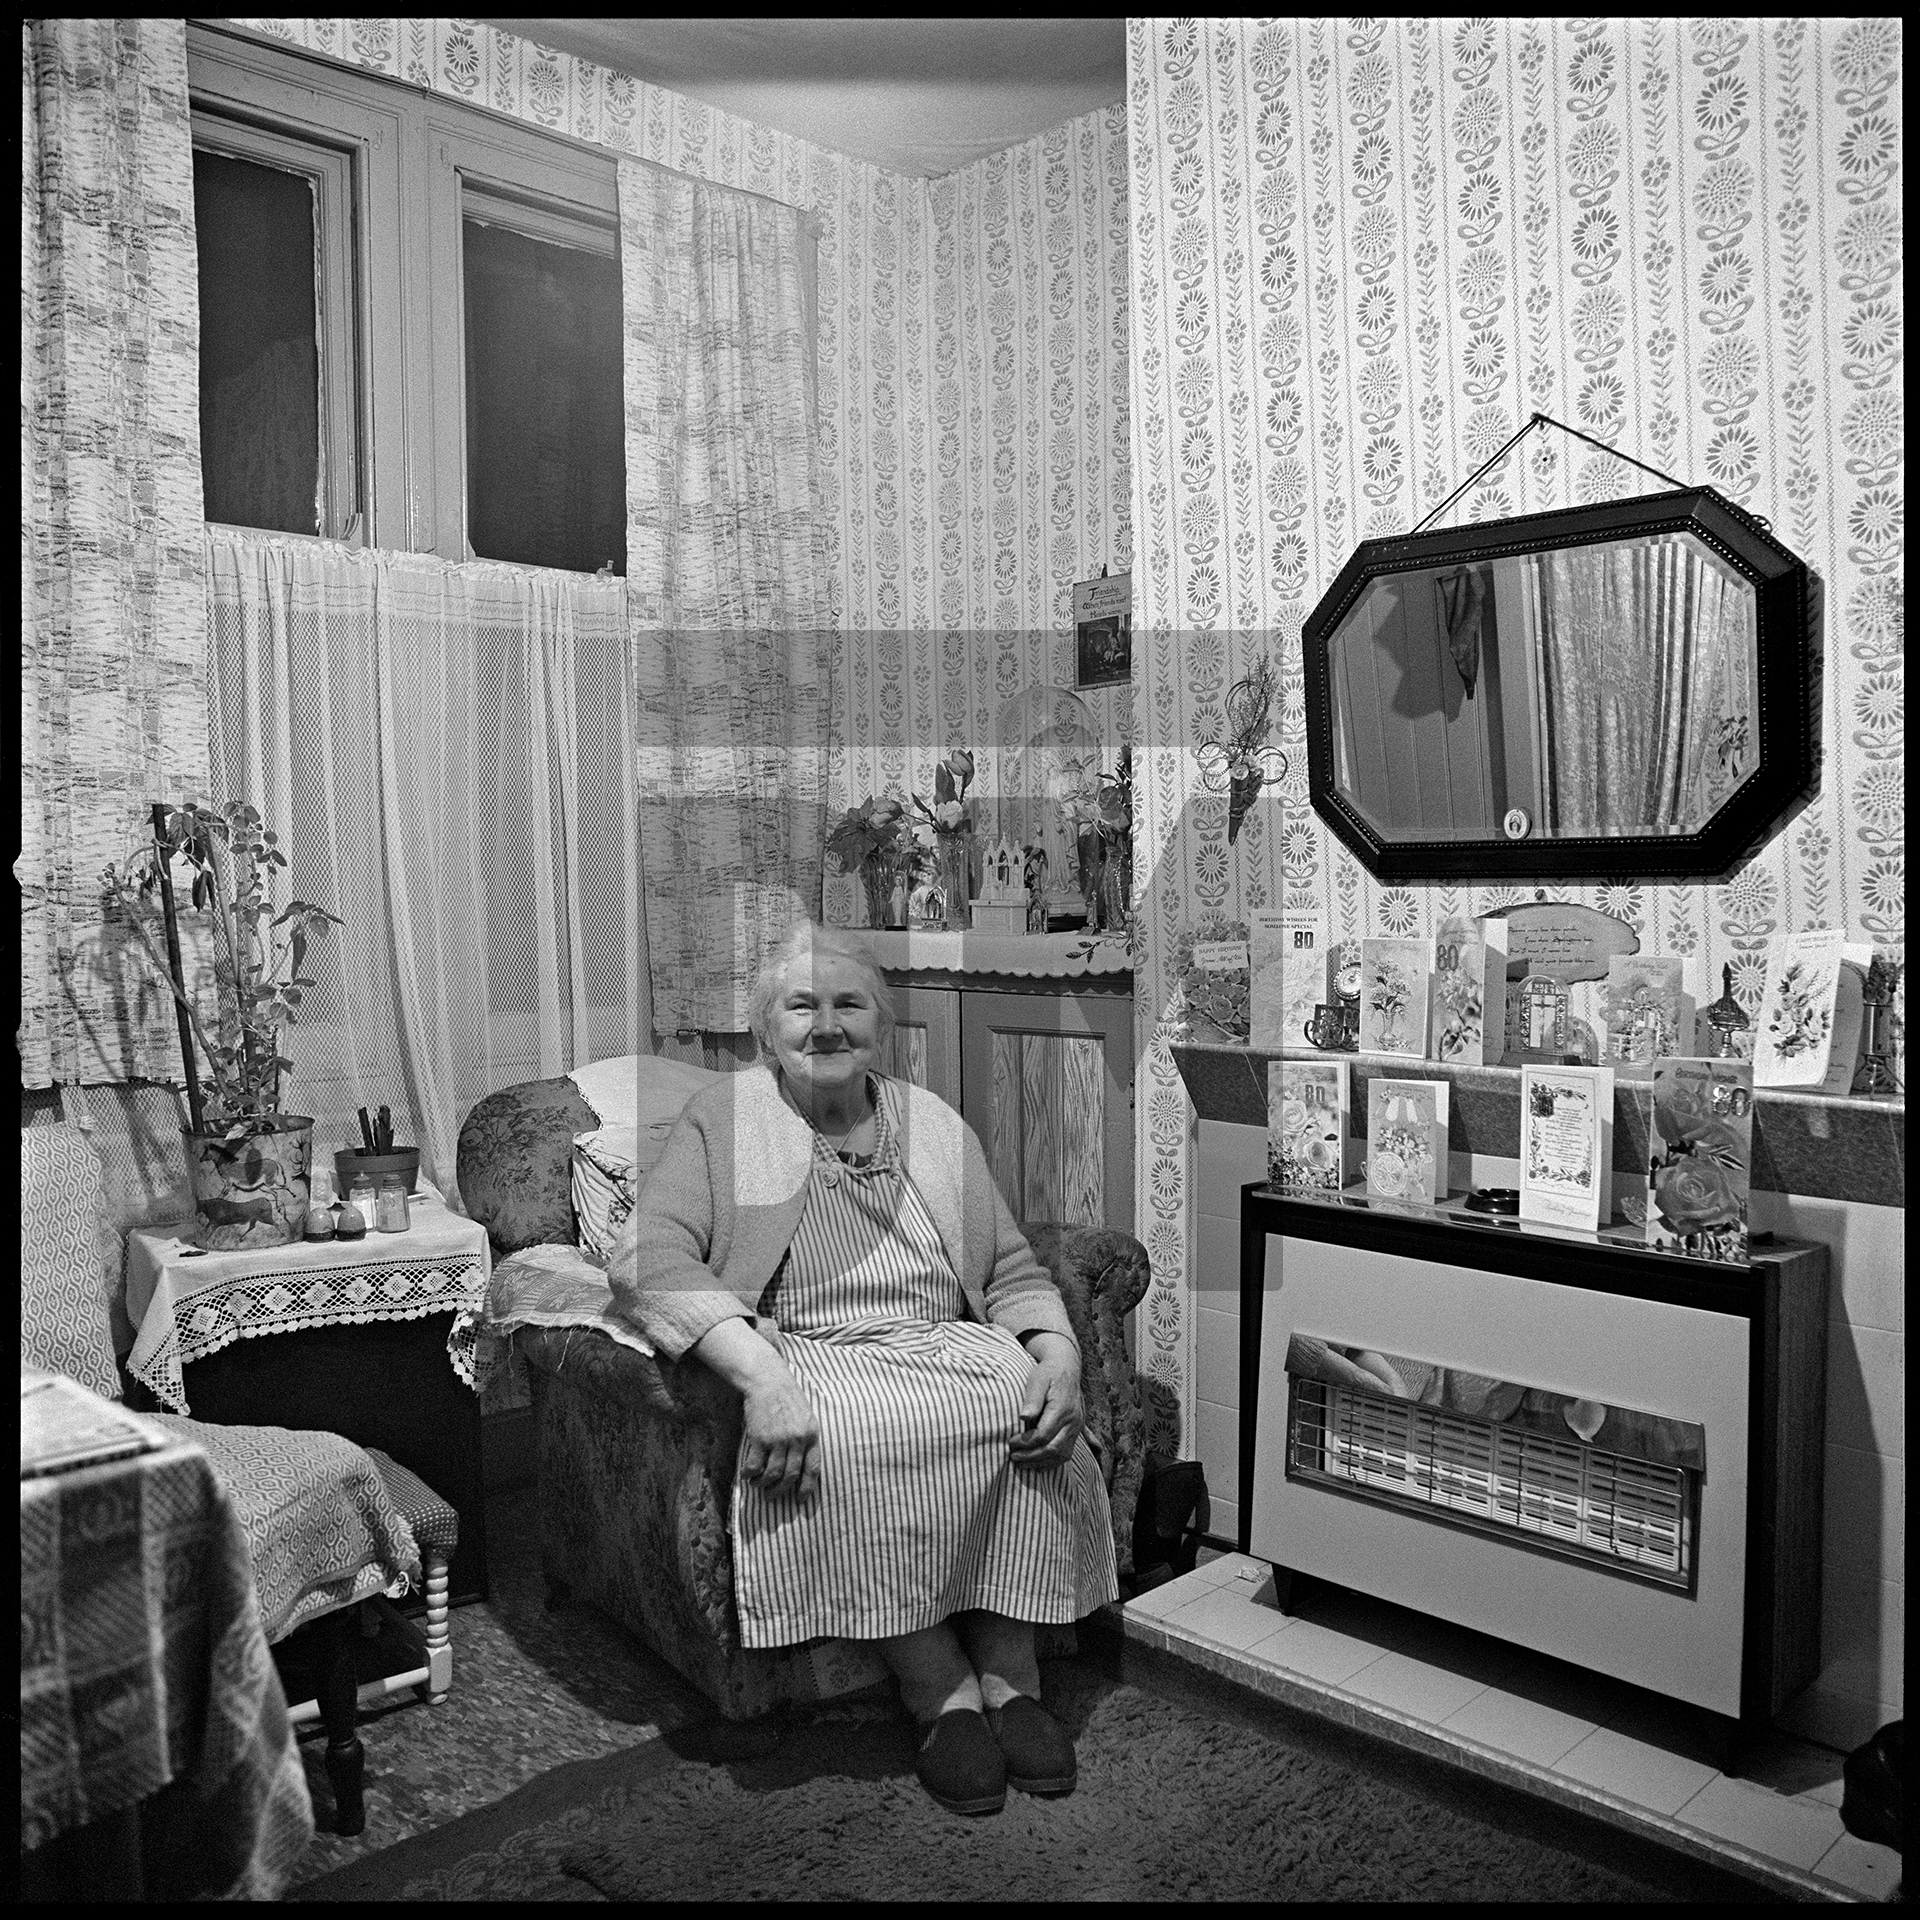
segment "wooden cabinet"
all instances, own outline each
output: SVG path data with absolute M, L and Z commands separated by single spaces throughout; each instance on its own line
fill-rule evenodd
M 923 975 L 891 974 L 898 1014 L 888 1071 L 926 1087 L 957 1108 L 982 1140 L 997 1181 L 1016 1217 L 1026 1220 L 1133 1227 L 1133 1013 L 1131 988 L 1063 981 L 1055 988 L 1027 977 L 983 984 L 965 975 L 930 983 Z

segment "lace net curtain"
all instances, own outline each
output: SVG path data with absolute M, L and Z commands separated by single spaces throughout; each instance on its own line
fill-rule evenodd
M 358 1141 L 357 1107 L 391 1106 L 398 1138 L 418 1140 L 429 1177 L 451 1192 L 459 1122 L 485 1092 L 650 1046 L 637 821 L 632 799 L 633 688 L 624 581 L 482 562 L 454 566 L 436 558 L 209 528 L 206 541 L 215 673 L 215 780 L 257 805 L 290 853 L 278 898 L 311 900 L 344 920 L 308 951 L 314 985 L 284 1048 L 295 1064 L 288 1107 L 315 1116 L 319 1148 Z

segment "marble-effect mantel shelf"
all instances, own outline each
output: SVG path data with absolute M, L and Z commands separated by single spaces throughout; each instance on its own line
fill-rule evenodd
M 1267 1123 L 1267 1067 L 1273 1060 L 1347 1060 L 1353 1072 L 1353 1132 L 1364 1136 L 1365 1084 L 1375 1077 L 1443 1079 L 1451 1084 L 1449 1144 L 1451 1151 L 1515 1160 L 1518 1154 L 1521 1071 L 1518 1067 L 1463 1066 L 1377 1054 L 1325 1054 L 1302 1049 L 1268 1050 L 1225 1042 L 1175 1042 L 1170 1050 L 1200 1118 L 1265 1127 Z M 1753 1189 L 1844 1201 L 1905 1207 L 1904 1098 L 1867 1098 L 1762 1088 L 1755 1095 L 1752 1180 Z M 1613 1163 L 1618 1172 L 1645 1168 L 1651 1100 L 1645 1081 L 1617 1079 Z

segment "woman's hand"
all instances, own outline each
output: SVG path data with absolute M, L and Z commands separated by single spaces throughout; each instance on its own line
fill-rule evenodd
M 803 1499 L 812 1498 L 819 1485 L 820 1433 L 817 1416 L 805 1391 L 782 1363 L 777 1377 L 770 1373 L 747 1389 L 743 1401 L 744 1443 L 740 1473 L 772 1497 L 796 1493 Z
M 1026 1335 L 1023 1343 L 1036 1364 L 1023 1396 L 1021 1411 L 1022 1431 L 1009 1442 L 1010 1458 L 1019 1466 L 1050 1467 L 1066 1462 L 1084 1426 L 1080 1356 L 1072 1341 L 1056 1333 L 1039 1332 Z
M 819 1484 L 820 1429 L 811 1401 L 779 1353 L 743 1316 L 717 1322 L 689 1351 L 742 1394 L 744 1439 L 739 1472 L 769 1495 L 811 1497 Z

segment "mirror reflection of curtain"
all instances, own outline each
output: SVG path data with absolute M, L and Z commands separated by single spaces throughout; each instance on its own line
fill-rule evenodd
M 1537 713 L 1543 749 L 1541 829 L 1563 833 L 1602 834 L 1691 831 L 1706 817 L 1710 795 L 1726 764 L 1719 748 L 1750 714 L 1754 602 L 1750 585 L 1728 575 L 1687 541 L 1669 537 L 1572 548 L 1531 556 L 1525 562 L 1527 613 L 1538 646 Z

